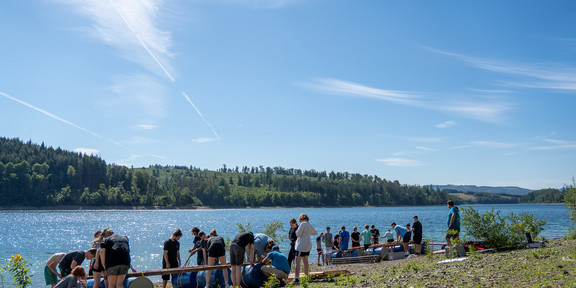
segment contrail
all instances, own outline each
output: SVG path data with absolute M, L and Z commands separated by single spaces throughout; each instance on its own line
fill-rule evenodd
M 9 99 L 24 105 L 28 107 L 44 114 L 52 118 L 57 120 L 88 133 L 101 138 L 101 137 L 103 137 L 96 133 L 82 127 L 66 120 L 61 118 L 42 109 L 34 106 L 28 103 L 18 99 L 14 97 L 0 91 L 0 95 L 1 95 Z
M 182 92 L 183 95 L 186 99 L 193 107 L 201 118 L 212 130 L 219 142 L 220 140 L 220 139 L 216 131 L 212 125 L 206 120 L 200 111 L 185 92 Z
M 161 63 L 157 57 L 152 52 L 138 34 L 129 23 L 119 9 L 114 5 L 114 1 L 111 0 L 110 2 L 115 11 L 117 12 L 123 21 L 138 40 L 142 46 L 149 54 L 153 59 L 160 67 L 171 81 L 171 82 L 175 82 L 175 79 L 167 70 Z

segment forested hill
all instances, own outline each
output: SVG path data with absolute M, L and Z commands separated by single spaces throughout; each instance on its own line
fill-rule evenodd
M 224 207 L 293 206 L 347 206 L 370 205 L 423 205 L 444 204 L 448 198 L 446 193 L 428 186 L 403 185 L 396 181 L 390 181 L 374 176 L 338 172 L 262 167 L 246 167 L 230 169 L 225 166 L 217 171 L 204 170 L 190 166 L 153 166 L 137 169 L 108 164 L 99 157 L 80 154 L 29 142 L 25 143 L 18 139 L 0 138 L 0 206 L 57 206 L 61 205 L 126 206 L 197 206 Z

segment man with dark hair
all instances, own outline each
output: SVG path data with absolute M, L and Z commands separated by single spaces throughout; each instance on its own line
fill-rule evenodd
M 331 232 L 330 234 L 330 227 L 326 227 L 326 231 L 322 237 L 322 241 L 325 245 L 324 252 L 324 261 L 325 265 L 331 265 L 331 257 L 333 245 L 333 237 Z
M 345 226 L 341 226 L 341 230 L 339 234 L 339 243 L 340 251 L 344 252 L 349 249 L 348 248 L 350 236 L 350 234 L 349 232 L 345 230 Z
M 397 241 L 402 241 L 403 248 L 405 252 L 405 257 L 408 257 L 409 253 L 409 246 L 408 244 L 411 238 L 411 234 L 409 230 L 409 229 L 406 228 L 395 224 L 397 223 L 393 222 L 392 221 L 391 226 L 396 232 L 397 236 Z M 409 226 L 409 225 L 410 224 L 406 225 Z
M 181 262 L 179 250 L 180 246 L 179 240 L 182 235 L 181 229 L 176 229 L 172 234 L 171 238 L 164 242 L 163 254 L 162 263 L 162 269 L 172 268 L 176 268 L 180 267 Z M 167 283 L 170 279 L 170 275 L 162 275 L 163 283 L 163 288 L 166 288 Z
M 191 231 L 194 236 L 193 245 L 194 243 L 193 248 L 188 251 L 193 255 L 193 254 L 197 253 L 197 265 L 203 265 L 204 263 L 204 256 L 202 252 L 202 246 L 201 248 L 202 239 L 199 235 L 200 231 L 198 227 L 194 227 Z
M 447 224 L 448 230 L 446 236 L 446 238 L 448 246 L 451 246 L 451 242 L 450 239 L 459 239 L 460 223 L 460 216 L 458 207 L 455 206 L 453 201 L 450 199 L 447 203 L 448 208 L 450 209 L 447 220 Z
M 415 254 L 417 255 L 421 255 L 422 251 L 421 250 L 421 245 L 423 233 L 423 230 L 422 225 L 418 218 L 418 216 L 414 216 L 413 219 L 414 221 L 412 227 L 412 234 L 414 246 Z
M 372 244 L 374 244 L 374 245 L 379 243 L 379 240 L 380 234 L 378 229 L 376 229 L 375 225 L 371 225 L 371 229 L 370 231 L 372 235 Z
M 85 258 L 89 260 L 93 259 L 96 253 L 97 249 L 93 248 L 87 251 L 73 251 L 66 254 L 59 263 L 58 266 L 61 272 L 62 278 L 70 274 L 73 269 L 77 266 L 81 265 Z

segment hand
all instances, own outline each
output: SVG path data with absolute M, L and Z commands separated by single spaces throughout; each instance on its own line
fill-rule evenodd
M 166 269 L 172 268 L 169 266 L 171 265 L 167 263 L 166 265 Z
M 57 277 L 61 279 L 63 278 L 61 274 L 57 273 Z

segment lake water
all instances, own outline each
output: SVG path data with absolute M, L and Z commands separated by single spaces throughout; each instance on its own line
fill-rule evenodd
M 46 261 L 53 253 L 89 249 L 94 231 L 109 227 L 119 234 L 126 235 L 130 238 L 132 263 L 138 271 L 160 269 L 163 243 L 177 227 L 183 230 L 184 236 L 180 239 L 182 262 L 186 261 L 189 255 L 187 251 L 192 245 L 191 228 L 196 226 L 207 232 L 215 228 L 221 236 L 233 238 L 238 231 L 235 223 L 250 224 L 254 233 L 262 232 L 263 225 L 274 220 L 282 221 L 284 225 L 279 234 L 285 237 L 289 228 L 288 221 L 302 213 L 308 214 L 311 224 L 320 232 L 325 231 L 325 226 L 331 226 L 333 234 L 344 224 L 350 232 L 353 226 L 357 226 L 360 232 L 365 224 L 374 224 L 383 233 L 393 221 L 401 225 L 411 222 L 414 215 L 418 215 L 424 227 L 424 238 L 437 242 L 445 242 L 444 237 L 448 208 L 444 206 L 427 206 L 425 207 L 379 207 L 357 208 L 308 208 L 262 209 L 168 210 L 114 210 L 72 211 L 20 211 L 0 210 L 0 262 L 4 263 L 13 255 L 18 253 L 27 258 L 31 265 L 33 287 L 44 287 L 43 270 Z M 558 238 L 567 233 L 569 221 L 567 208 L 563 205 L 473 205 L 474 209 L 482 211 L 489 210 L 493 207 L 504 214 L 530 212 L 548 222 L 542 235 L 548 238 Z M 287 239 L 277 239 L 280 243 L 281 252 L 288 253 L 288 245 Z M 316 261 L 315 248 L 309 259 Z M 4 284 L 9 288 L 11 279 L 6 279 Z M 196 256 L 192 256 L 191 262 L 195 263 Z M 87 268 L 88 260 L 82 264 Z

